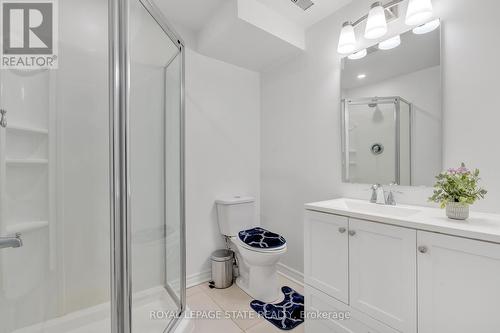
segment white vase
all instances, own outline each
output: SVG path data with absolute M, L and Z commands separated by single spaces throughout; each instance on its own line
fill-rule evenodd
M 446 213 L 448 218 L 458 220 L 466 220 L 469 216 L 469 205 L 464 203 L 456 202 L 451 202 L 446 205 Z

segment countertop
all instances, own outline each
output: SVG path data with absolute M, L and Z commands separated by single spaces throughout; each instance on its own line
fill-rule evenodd
M 491 242 L 500 243 L 500 215 L 487 213 L 471 212 L 469 219 L 463 221 L 447 219 L 445 210 L 430 207 L 403 205 L 391 206 L 383 206 L 370 203 L 366 201 L 353 199 L 342 198 L 331 200 L 305 204 L 306 210 L 316 211 L 387 224 L 420 230 L 457 236 Z

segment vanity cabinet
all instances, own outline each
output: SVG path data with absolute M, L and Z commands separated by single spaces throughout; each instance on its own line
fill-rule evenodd
M 421 230 L 327 213 L 308 210 L 305 216 L 305 297 L 307 311 L 349 311 L 353 317 L 348 320 L 306 320 L 306 333 L 328 332 L 355 333 L 377 333 L 381 332 L 420 333 L 487 333 L 500 332 L 500 244 Z
M 487 333 L 500 332 L 500 245 L 492 243 L 467 239 L 428 232 L 418 231 L 418 322 L 419 333 L 439 333 L 443 332 L 462 333 Z
M 308 333 L 399 333 L 391 328 L 361 312 L 351 308 L 347 305 L 314 288 L 306 287 L 304 296 L 305 296 L 306 307 L 310 312 L 323 313 L 334 313 L 338 316 L 319 320 L 315 319 L 306 320 L 305 325 L 305 332 Z M 344 318 L 339 316 L 349 315 Z
M 404 228 L 354 219 L 349 219 L 349 246 L 350 306 L 371 316 L 402 332 L 416 332 L 416 246 L 415 248 L 417 234 L 416 230 Z
M 307 227 L 304 232 L 305 254 L 305 282 L 345 303 L 348 302 L 348 224 L 348 218 L 342 216 L 306 211 L 306 219 Z

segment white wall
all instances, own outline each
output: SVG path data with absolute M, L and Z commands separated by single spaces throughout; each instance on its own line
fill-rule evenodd
M 366 185 L 341 184 L 340 144 L 340 58 L 336 51 L 339 33 L 343 21 L 352 20 L 366 13 L 372 0 L 358 0 L 309 29 L 306 36 L 307 53 L 279 65 L 262 75 L 262 206 L 261 210 L 264 226 L 283 234 L 288 239 L 289 251 L 282 263 L 300 271 L 303 271 L 303 203 L 344 196 L 367 199 L 369 195 Z M 472 208 L 499 213 L 500 189 L 500 156 L 491 148 L 492 144 L 499 141 L 497 126 L 500 120 L 496 98 L 500 73 L 500 49 L 497 44 L 500 22 L 495 18 L 500 9 L 500 2 L 493 0 L 483 0 L 479 8 L 476 2 L 461 0 L 434 0 L 436 11 L 443 21 L 444 152 L 444 166 L 454 166 L 463 160 L 471 166 L 481 168 L 484 184 L 490 191 L 486 199 Z M 395 198 L 400 202 L 426 204 L 431 188 L 404 188 L 402 193 Z M 392 28 L 401 26 L 397 24 L 391 24 Z
M 212 251 L 225 245 L 219 231 L 214 200 L 219 196 L 242 194 L 255 196 L 259 204 L 260 192 L 260 78 L 259 74 L 199 54 L 187 48 L 186 59 L 186 216 L 187 240 L 187 270 L 188 280 L 195 279 L 197 274 L 210 272 L 209 258 Z

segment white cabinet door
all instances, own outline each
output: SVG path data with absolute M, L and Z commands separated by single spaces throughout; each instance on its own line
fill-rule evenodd
M 353 308 L 357 309 L 403 333 L 415 333 L 417 328 L 416 310 L 416 230 L 353 219 L 349 219 L 349 228 L 350 286 L 350 303 Z
M 396 333 L 398 332 L 358 311 L 353 310 L 347 305 L 335 299 L 312 287 L 306 285 L 304 290 L 305 302 L 305 308 L 308 315 L 305 320 L 305 333 Z
M 419 333 L 487 333 L 500 332 L 500 245 L 427 232 L 418 231 L 418 263 Z
M 345 217 L 329 214 L 310 211 L 306 211 L 305 216 L 305 228 L 304 232 L 305 240 L 305 255 L 304 259 L 305 273 L 305 282 L 310 285 L 330 295 L 343 302 L 348 303 L 348 219 Z

